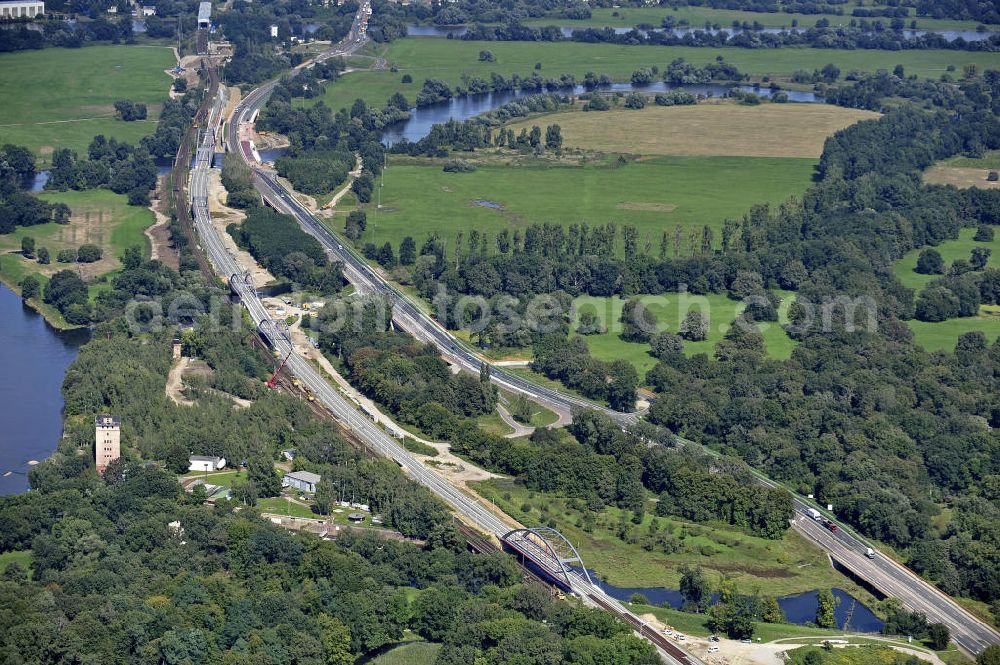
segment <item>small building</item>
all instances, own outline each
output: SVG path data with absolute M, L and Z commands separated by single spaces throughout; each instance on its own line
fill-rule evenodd
M 278 26 L 274 24 L 270 25 L 270 34 L 271 38 L 277 38 L 278 36 Z
M 211 2 L 204 1 L 199 4 L 198 15 L 198 28 L 206 30 L 210 28 L 211 22 L 211 14 L 212 6 Z
M 180 337 L 174 337 L 172 343 L 172 356 L 173 360 L 177 360 L 181 358 L 182 352 L 182 343 Z
M 365 513 L 356 512 L 348 514 L 347 519 L 352 522 L 363 522 L 366 517 Z
M 189 461 L 189 471 L 202 472 L 218 471 L 222 469 L 226 466 L 226 462 L 225 458 L 216 456 L 190 456 Z
M 282 487 L 291 487 L 304 492 L 315 493 L 317 484 L 321 481 L 321 475 L 306 471 L 294 471 L 285 475 L 282 482 Z
M 112 5 L 107 8 L 106 12 L 109 14 L 116 14 L 118 13 L 118 9 L 117 5 Z
M 297 450 L 293 448 L 285 449 L 281 451 L 282 458 L 288 461 L 294 461 L 297 454 Z
M 156 16 L 156 10 L 155 6 L 149 6 L 143 5 L 141 8 L 141 16 L 145 17 Z
M 120 457 L 120 418 L 112 415 L 98 415 L 95 419 L 95 464 L 99 473 L 103 473 L 109 464 Z
M 45 14 L 44 2 L 37 0 L 0 0 L 0 19 L 29 18 L 34 18 Z

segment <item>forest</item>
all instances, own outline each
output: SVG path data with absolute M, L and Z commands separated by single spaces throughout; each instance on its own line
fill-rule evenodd
M 273 274 L 284 278 L 305 288 L 313 289 L 325 295 L 337 293 L 346 283 L 343 277 L 341 264 L 329 261 L 320 243 L 312 236 L 303 231 L 293 216 L 279 213 L 268 207 L 256 204 L 247 211 L 246 219 L 240 224 L 229 224 L 227 230 L 239 246 L 250 251 L 260 264 Z

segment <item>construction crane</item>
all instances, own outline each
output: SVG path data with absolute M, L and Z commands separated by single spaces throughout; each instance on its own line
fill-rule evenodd
M 279 373 L 289 359 L 292 353 L 291 348 L 288 353 L 285 357 L 279 364 L 270 378 L 266 383 L 267 387 L 273 389 L 275 386 L 277 377 Z

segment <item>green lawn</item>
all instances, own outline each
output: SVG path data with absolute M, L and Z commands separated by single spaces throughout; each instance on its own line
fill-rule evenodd
M 720 294 L 701 296 L 669 293 L 658 296 L 643 296 L 642 300 L 650 312 L 657 317 L 659 330 L 677 332 L 681 321 L 690 309 L 699 309 L 710 318 L 709 338 L 701 342 L 684 342 L 685 353 L 690 356 L 703 352 L 713 357 L 715 344 L 723 338 L 730 325 L 743 308 L 743 304 Z M 656 364 L 656 360 L 650 353 L 650 344 L 623 341 L 620 337 L 621 325 L 619 321 L 624 300 L 616 296 L 608 298 L 582 296 L 573 300 L 577 315 L 586 308 L 593 307 L 607 332 L 584 337 L 592 355 L 599 359 L 608 361 L 623 358 L 635 365 L 641 377 Z M 788 359 L 795 345 L 778 323 L 760 324 L 769 356 L 780 359 Z M 782 300 L 778 315 L 783 323 L 794 294 L 790 292 L 778 291 L 777 294 Z
M 476 418 L 479 427 L 488 432 L 501 436 L 505 436 L 515 431 L 505 422 L 495 410 L 492 413 Z
M 12 143 L 28 147 L 41 157 L 41 165 L 46 165 L 54 148 L 68 147 L 83 154 L 94 135 L 101 134 L 134 143 L 154 130 L 159 107 L 166 100 L 171 80 L 163 71 L 176 65 L 171 49 L 158 47 L 114 46 L 89 46 L 75 49 L 52 48 L 1 54 L 0 59 L 0 143 Z M 150 112 L 148 121 L 124 122 L 115 118 L 113 104 L 118 98 L 147 103 Z
M 436 660 L 441 644 L 422 642 L 416 642 L 399 646 L 379 656 L 371 661 L 371 665 L 432 665 Z
M 986 337 L 988 342 L 992 343 L 1000 334 L 1000 307 L 995 306 L 991 307 L 983 306 L 978 316 L 974 317 L 949 319 L 945 321 L 934 323 L 911 320 L 906 322 L 914 334 L 914 342 L 930 351 L 953 351 L 958 338 L 964 333 L 978 331 L 983 333 Z
M 524 22 L 529 25 L 556 25 L 572 27 L 601 27 L 605 26 L 620 27 L 631 27 L 645 23 L 659 27 L 666 16 L 672 16 L 678 21 L 686 20 L 694 28 L 704 27 L 706 21 L 719 25 L 723 28 L 730 28 L 734 20 L 751 23 L 755 21 L 766 27 L 791 28 L 793 20 L 797 20 L 799 29 L 813 27 L 819 19 L 826 18 L 832 26 L 849 26 L 852 19 L 850 12 L 855 4 L 843 5 L 846 15 L 822 14 L 769 13 L 690 6 L 676 8 L 658 7 L 594 8 L 590 20 L 571 20 L 559 18 L 532 19 Z M 920 18 L 912 11 L 905 24 L 908 29 L 911 20 L 917 20 L 919 29 L 959 29 L 974 30 L 978 22 L 946 19 Z M 877 20 L 887 24 L 890 19 L 868 19 L 870 23 Z
M 1000 150 L 989 150 L 981 158 L 974 158 L 958 156 L 939 163 L 944 166 L 953 166 L 963 168 L 976 168 L 1000 170 Z
M 992 249 L 992 253 L 988 261 L 988 266 L 1000 269 L 1000 234 L 995 235 L 994 241 L 988 243 L 982 242 L 977 242 L 972 239 L 976 232 L 975 228 L 965 228 L 960 230 L 958 239 L 945 241 L 933 248 L 940 253 L 944 261 L 946 269 L 956 259 L 969 259 L 973 249 L 979 247 Z M 920 248 L 909 252 L 894 265 L 894 271 L 897 277 L 904 286 L 915 290 L 919 293 L 929 282 L 942 276 L 940 275 L 923 275 L 914 271 L 919 255 L 924 248 Z
M 720 55 L 750 76 L 786 80 L 798 69 L 814 70 L 832 62 L 845 74 L 852 70 L 870 71 L 893 68 L 897 64 L 903 64 L 908 74 L 937 77 L 953 64 L 960 73 L 965 64 L 975 63 L 981 70 L 998 67 L 998 54 L 948 50 L 912 50 L 901 52 L 874 50 L 839 50 L 804 48 L 763 49 L 636 46 L 566 42 L 482 42 L 428 38 L 406 38 L 376 48 L 399 70 L 361 71 L 347 74 L 334 84 L 327 86 L 325 95 L 312 100 L 297 100 L 297 104 L 312 105 L 321 100 L 334 109 L 349 106 L 357 97 L 381 106 L 395 91 L 403 91 L 412 103 L 426 78 L 440 78 L 452 85 L 460 84 L 462 73 L 488 78 L 492 71 L 509 77 L 513 72 L 526 76 L 533 73 L 535 63 L 541 62 L 543 76 L 575 75 L 579 81 L 589 71 L 612 76 L 616 81 L 628 81 L 633 70 L 654 65 L 663 68 L 676 57 L 698 65 L 714 61 Z M 479 62 L 477 53 L 486 47 L 495 54 L 496 63 Z M 401 76 L 412 75 L 413 83 L 401 84 Z
M 220 486 L 228 488 L 232 488 L 237 480 L 245 478 L 245 474 L 235 471 L 223 471 L 221 472 L 211 472 L 207 474 L 203 472 L 189 472 L 180 477 L 187 478 L 201 478 L 206 480 L 208 484 Z
M 684 231 L 683 253 L 688 254 L 688 232 L 709 225 L 714 231 L 717 245 L 725 218 L 740 218 L 754 203 L 777 203 L 808 189 L 814 161 L 810 159 L 738 157 L 660 157 L 641 161 L 632 161 L 620 166 L 608 159 L 583 165 L 529 158 L 517 165 L 500 164 L 492 160 L 471 173 L 443 173 L 441 160 L 395 163 L 390 159 L 382 194 L 382 210 L 369 206 L 367 230 L 362 240 L 380 245 L 388 240 L 396 247 L 405 236 L 414 236 L 418 243 L 434 230 L 451 243 L 458 231 L 476 228 L 492 237 L 503 229 L 515 230 L 542 223 L 588 223 L 591 227 L 611 223 L 636 225 L 641 244 L 647 242 L 658 249 L 662 232 L 681 226 Z M 486 200 L 503 206 L 499 210 L 473 202 Z
M 310 508 L 286 499 L 282 497 L 272 497 L 268 498 L 259 499 L 257 506 L 262 512 L 266 512 L 295 517 L 304 518 L 317 519 L 321 517 Z
M 16 563 L 30 575 L 31 575 L 30 567 L 33 553 L 29 550 L 17 550 L 0 553 L 0 575 L 4 572 L 11 563 Z
M 472 483 L 479 494 L 525 525 L 531 526 L 551 523 L 578 548 L 586 566 L 614 585 L 621 587 L 655 587 L 678 588 L 680 576 L 678 568 L 686 564 L 700 564 L 714 583 L 726 574 L 734 577 L 742 588 L 749 590 L 755 584 L 765 593 L 775 595 L 798 593 L 822 587 L 836 586 L 850 591 L 859 598 L 870 597 L 831 567 L 824 553 L 812 546 L 794 531 L 789 530 L 783 539 L 775 541 L 756 537 L 725 525 L 694 524 L 678 518 L 658 517 L 661 528 L 669 528 L 682 543 L 680 551 L 670 554 L 659 551 L 647 551 L 638 544 L 629 545 L 617 537 L 616 532 L 621 511 L 613 507 L 605 508 L 599 515 L 591 534 L 579 526 L 582 513 L 570 507 L 568 500 L 548 493 L 530 492 L 510 479 Z M 637 534 L 645 535 L 654 516 L 651 502 L 641 525 L 631 526 Z M 703 548 L 711 548 L 711 554 L 702 554 Z M 525 503 L 531 508 L 524 512 Z
M 912 320 L 907 322 L 914 335 L 915 342 L 928 350 L 952 350 L 959 336 L 965 332 L 976 331 L 983 332 L 991 343 L 1000 335 L 1000 308 L 987 306 L 982 306 L 978 317 L 957 318 L 935 323 Z M 960 230 L 958 239 L 941 242 L 935 249 L 940 252 L 946 266 L 957 259 L 968 259 L 973 248 L 980 247 L 993 249 L 987 265 L 994 268 L 1000 268 L 1000 234 L 990 243 L 976 242 L 972 240 L 976 229 L 966 228 Z M 901 283 L 919 293 L 928 283 L 940 277 L 940 275 L 924 275 L 913 272 L 922 249 L 910 251 L 894 265 L 894 272 Z

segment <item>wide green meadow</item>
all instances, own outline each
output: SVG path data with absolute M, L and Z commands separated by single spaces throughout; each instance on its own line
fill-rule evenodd
M 496 480 L 470 483 L 480 495 L 521 523 L 530 526 L 553 524 L 579 551 L 585 565 L 610 583 L 620 587 L 653 587 L 678 588 L 681 565 L 700 565 L 714 583 L 724 576 L 732 577 L 744 588 L 758 587 L 766 594 L 781 595 L 803 592 L 822 587 L 838 586 L 850 590 L 860 598 L 865 595 L 831 567 L 826 556 L 791 529 L 779 540 L 764 539 L 723 524 L 696 524 L 675 517 L 654 517 L 651 502 L 641 524 L 628 526 L 635 535 L 646 535 L 654 518 L 660 527 L 682 542 L 681 550 L 669 554 L 659 551 L 648 551 L 639 545 L 626 542 L 616 535 L 624 511 L 626 518 L 632 514 L 614 507 L 607 507 L 600 511 L 589 532 L 583 528 L 584 512 L 575 508 L 573 501 L 551 493 L 533 492 L 511 480 Z
M 100 134 L 133 143 L 154 130 L 160 106 L 167 98 L 171 80 L 165 71 L 176 64 L 172 49 L 159 47 L 113 46 L 89 46 L 76 49 L 50 48 L 1 54 L 0 62 L 0 144 L 11 143 L 28 147 L 36 153 L 42 166 L 49 163 L 53 149 L 70 148 L 83 155 L 93 137 Z M 144 103 L 150 108 L 147 121 L 124 122 L 116 118 L 113 103 L 121 98 Z
M 672 8 L 660 7 L 593 8 L 591 19 L 575 20 L 560 18 L 531 19 L 524 22 L 528 25 L 557 25 L 571 27 L 633 27 L 640 24 L 648 24 L 659 27 L 667 16 L 673 17 L 677 22 L 686 21 L 689 27 L 700 28 L 707 22 L 725 29 L 730 28 L 733 21 L 752 23 L 756 22 L 768 28 L 791 28 L 794 20 L 800 30 L 813 27 L 819 19 L 827 19 L 832 27 L 849 26 L 851 21 L 850 10 L 854 7 L 853 3 L 844 6 L 845 15 L 829 14 L 808 14 L 777 12 L 772 13 L 722 9 L 700 6 L 688 6 Z M 975 30 L 978 22 L 918 17 L 911 8 L 910 15 L 906 20 L 906 27 L 910 28 L 910 21 L 916 20 L 918 29 L 948 30 L 952 29 Z M 888 24 L 889 19 L 866 19 L 871 23 L 878 20 Z
M 810 159 L 738 157 L 680 157 L 666 156 L 620 164 L 609 158 L 584 163 L 527 158 L 508 165 L 490 160 L 471 173 L 444 173 L 441 160 L 389 162 L 381 194 L 382 210 L 368 206 L 369 224 L 362 242 L 392 242 L 395 247 L 407 235 L 419 241 L 434 231 L 450 242 L 459 230 L 477 229 L 492 236 L 505 228 L 511 231 L 542 223 L 605 225 L 610 222 L 637 226 L 641 243 L 649 240 L 655 252 L 663 231 L 672 231 L 679 224 L 684 231 L 683 253 L 688 253 L 688 231 L 710 226 L 718 243 L 725 218 L 740 218 L 754 203 L 777 203 L 807 190 L 814 162 Z
M 767 76 L 775 80 L 787 80 L 797 69 L 815 70 L 829 63 L 837 65 L 845 75 L 852 70 L 873 72 L 878 69 L 892 70 L 896 64 L 904 64 L 907 73 L 925 77 L 937 77 L 953 64 L 960 73 L 965 64 L 976 64 L 981 69 L 1000 67 L 999 54 L 948 50 L 910 50 L 903 52 L 879 50 L 844 50 L 801 48 L 762 49 L 637 46 L 567 42 L 484 42 L 426 38 L 406 38 L 372 48 L 399 70 L 359 71 L 346 74 L 336 84 L 327 86 L 325 95 L 308 101 L 298 100 L 298 104 L 311 105 L 321 100 L 334 109 L 349 106 L 357 97 L 380 106 L 396 91 L 402 91 L 412 103 L 426 78 L 439 78 L 453 86 L 461 83 L 462 73 L 489 79 L 490 73 L 532 75 L 536 63 L 542 63 L 541 76 L 572 74 L 581 80 L 588 71 L 612 76 L 616 81 L 627 81 L 636 69 L 657 65 L 662 69 L 677 57 L 700 66 L 714 61 L 718 55 L 756 79 Z M 483 49 L 491 50 L 497 60 L 492 63 L 479 61 L 478 54 Z M 408 73 L 413 83 L 403 84 L 400 79 Z

